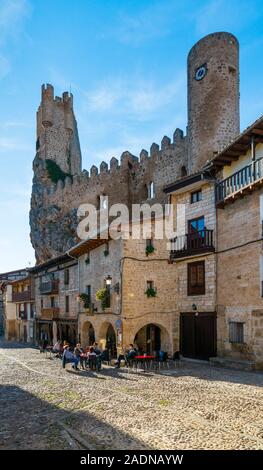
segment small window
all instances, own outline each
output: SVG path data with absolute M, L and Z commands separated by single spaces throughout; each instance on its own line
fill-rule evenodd
M 69 296 L 66 296 L 65 299 L 65 312 L 68 313 L 69 313 Z
M 65 285 L 69 285 L 69 269 L 66 269 L 64 272 L 64 283 Z
M 91 286 L 89 285 L 87 285 L 85 289 L 85 292 L 90 298 L 91 294 Z
M 181 177 L 183 177 L 187 176 L 187 170 L 185 166 L 182 166 L 181 169 Z
M 188 296 L 199 295 L 204 295 L 205 293 L 205 262 L 203 261 L 197 261 L 199 262 L 188 263 Z
M 43 299 L 41 299 L 41 308 L 43 308 Z
M 152 281 L 147 281 L 147 290 L 150 289 L 154 289 L 154 282 Z
M 202 190 L 198 190 L 198 191 L 191 193 L 191 204 L 198 202 L 202 200 Z
M 240 322 L 229 322 L 229 341 L 232 343 L 244 343 L 244 323 Z
M 155 196 L 155 192 L 154 183 L 152 182 L 150 182 L 148 188 L 148 197 L 149 199 L 153 199 Z
M 50 300 L 51 308 L 55 307 L 55 298 L 53 297 L 52 296 Z

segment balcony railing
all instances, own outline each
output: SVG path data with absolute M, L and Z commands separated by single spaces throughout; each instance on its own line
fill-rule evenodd
M 244 167 L 240 170 L 236 172 L 232 175 L 216 184 L 216 204 L 223 202 L 227 197 L 232 195 L 237 192 L 263 178 L 263 157 L 259 159 Z
M 59 288 L 59 280 L 54 280 L 50 281 L 44 282 L 40 284 L 40 294 L 58 294 Z
M 171 241 L 171 245 L 170 258 L 174 259 L 206 252 L 212 252 L 216 249 L 214 248 L 213 235 L 213 230 L 204 229 L 199 231 L 194 232 L 177 237 Z
M 60 310 L 59 307 L 50 307 L 48 308 L 41 308 L 41 318 L 44 319 L 52 320 L 54 317 L 58 316 Z
M 13 292 L 12 295 L 12 302 L 27 302 L 33 300 L 33 297 L 30 289 L 22 292 Z

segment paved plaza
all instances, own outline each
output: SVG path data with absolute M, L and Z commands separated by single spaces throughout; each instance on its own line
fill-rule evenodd
M 64 371 L 59 358 L 51 359 L 34 348 L 1 342 L 0 347 L 0 449 L 140 449 L 263 449 L 263 374 L 254 372 L 242 372 L 212 367 L 208 364 L 182 362 L 175 367 L 157 372 L 129 371 L 125 368 L 117 369 L 104 365 L 102 372 L 74 371 L 69 363 Z

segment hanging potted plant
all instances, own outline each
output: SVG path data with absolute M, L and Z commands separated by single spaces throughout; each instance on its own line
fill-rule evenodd
M 89 309 L 90 307 L 90 296 L 88 294 L 84 293 L 83 293 L 79 295 L 79 299 L 83 302 L 83 305 L 85 309 Z
M 156 289 L 155 289 L 151 287 L 150 287 L 145 291 L 145 295 L 146 294 L 148 298 L 151 297 L 156 297 L 157 294 Z
M 101 303 L 102 310 L 104 310 L 109 307 L 109 294 L 107 289 L 105 288 L 100 288 L 96 293 L 96 299 L 100 301 Z
M 147 245 L 146 247 L 146 251 L 145 252 L 146 256 L 147 256 L 152 253 L 154 252 L 154 246 L 150 244 L 151 245 Z

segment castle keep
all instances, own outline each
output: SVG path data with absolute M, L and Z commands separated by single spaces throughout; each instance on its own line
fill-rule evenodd
M 42 86 L 42 99 L 37 114 L 37 136 L 36 155 L 33 166 L 34 172 L 30 217 L 31 231 L 31 238 L 38 264 L 63 253 L 76 243 L 77 209 L 81 203 L 91 203 L 98 207 L 98 198 L 102 195 L 109 196 L 109 206 L 115 203 L 122 203 L 130 207 L 134 203 L 142 203 L 148 199 L 150 182 L 154 185 L 154 202 L 166 203 L 162 187 L 188 174 L 197 171 L 222 147 L 231 141 L 239 133 L 239 82 L 238 43 L 235 37 L 228 33 L 214 33 L 202 39 L 191 50 L 188 57 L 188 125 L 186 137 L 181 129 L 176 129 L 172 139 L 164 135 L 160 146 L 153 142 L 149 152 L 143 149 L 137 157 L 124 150 L 119 162 L 115 157 L 111 158 L 109 167 L 106 162 L 102 162 L 99 169 L 95 166 L 91 167 L 89 172 L 81 169 L 81 155 L 76 121 L 74 116 L 72 95 L 64 92 L 62 98 L 55 97 L 52 85 Z

